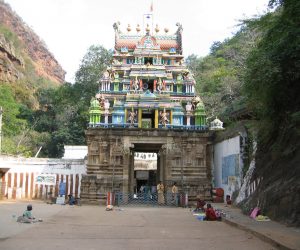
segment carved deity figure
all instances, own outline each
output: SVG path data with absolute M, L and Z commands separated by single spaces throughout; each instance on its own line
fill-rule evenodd
M 178 74 L 176 80 L 180 82 L 181 81 L 183 80 L 182 74 Z
M 98 94 L 97 93 L 96 98 L 98 101 L 100 105 L 100 108 L 103 109 L 105 105 L 105 100 L 106 102 L 104 95 L 102 94 Z
M 157 90 L 160 94 L 163 88 L 163 85 L 161 79 L 159 78 L 157 85 Z
M 192 109 L 195 110 L 198 103 L 201 102 L 201 98 L 198 96 L 197 96 L 193 98 L 192 101 Z
M 132 111 L 129 112 L 129 115 L 127 121 L 130 122 L 131 126 L 133 126 L 136 121 L 137 113 L 132 110 Z
M 112 62 L 114 65 L 121 65 L 123 63 L 118 60 L 114 58 Z
M 137 78 L 136 76 L 136 78 L 133 82 L 133 87 L 135 94 L 139 89 L 139 82 Z
M 103 73 L 103 78 L 105 78 L 106 79 L 110 77 L 109 69 L 106 69 L 108 70 Z
M 119 79 L 119 75 L 118 72 L 114 72 L 114 78 L 115 80 Z
M 169 120 L 167 116 L 167 113 L 164 108 L 164 111 L 160 111 L 160 123 L 165 126 L 169 123 Z
M 106 99 L 105 98 L 104 105 L 105 110 L 108 110 L 110 106 L 110 104 L 108 100 Z
M 192 105 L 189 101 L 186 105 L 186 110 L 188 114 L 191 110 L 192 112 Z

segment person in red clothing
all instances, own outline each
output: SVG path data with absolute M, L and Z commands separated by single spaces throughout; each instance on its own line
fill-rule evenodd
M 211 221 L 213 221 L 217 220 L 217 217 L 215 212 L 211 205 L 212 204 L 207 204 L 206 215 L 206 220 Z
M 204 212 L 205 211 L 204 207 L 206 204 L 206 203 L 203 198 L 202 196 L 198 196 L 197 199 L 197 206 L 195 210 L 196 211 L 200 211 Z

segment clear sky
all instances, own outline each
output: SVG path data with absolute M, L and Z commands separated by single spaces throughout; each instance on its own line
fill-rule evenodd
M 131 23 L 132 34 L 137 24 L 143 25 L 143 14 L 150 12 L 151 0 L 5 0 L 39 36 L 47 44 L 48 48 L 54 55 L 58 61 L 67 72 L 66 80 L 74 83 L 74 74 L 78 70 L 81 60 L 91 45 L 102 45 L 108 49 L 112 49 L 114 45 L 114 31 L 112 26 L 114 22 L 120 21 L 122 30 L 126 32 L 127 25 Z M 237 29 L 236 25 L 238 24 L 240 19 L 263 13 L 267 10 L 267 0 L 153 0 L 153 9 L 154 25 L 158 24 L 162 32 L 165 27 L 169 28 L 169 33 L 173 33 L 177 30 L 176 23 L 179 22 L 183 25 L 183 52 L 185 56 L 192 54 L 200 56 L 204 56 L 209 53 L 209 49 L 214 41 L 222 41 L 226 38 L 231 36 Z

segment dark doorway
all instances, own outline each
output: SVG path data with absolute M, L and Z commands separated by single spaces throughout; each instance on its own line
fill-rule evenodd
M 145 57 L 144 60 L 145 65 L 147 65 L 149 63 L 151 65 L 153 65 L 153 58 L 151 57 Z
M 155 126 L 155 114 L 154 110 L 143 110 L 142 113 L 142 128 L 154 128 Z
M 152 94 L 154 90 L 154 80 L 148 79 L 143 79 L 144 84 L 143 89 L 144 91 L 149 90 Z

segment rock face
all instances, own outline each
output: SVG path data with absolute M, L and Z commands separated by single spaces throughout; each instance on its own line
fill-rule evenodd
M 15 51 L 15 49 L 12 43 L 6 40 L 3 34 L 0 34 L 0 81 L 5 82 L 13 82 L 21 78 L 22 76 L 20 72 L 16 67 L 16 65 L 23 67 L 24 67 L 24 62 L 22 57 L 17 55 Z
M 9 5 L 0 0 L 0 25 L 6 28 L 16 35 L 16 36 L 21 43 L 21 51 L 29 56 L 35 69 L 35 73 L 39 76 L 50 80 L 55 83 L 60 84 L 64 82 L 65 72 L 51 53 L 47 50 L 46 46 L 30 27 L 29 28 L 15 12 L 11 9 Z M 24 58 L 22 58 L 21 53 L 16 53 L 13 43 L 2 34 L 0 34 L 0 81 L 12 82 L 21 78 L 22 76 L 21 72 L 24 67 Z

